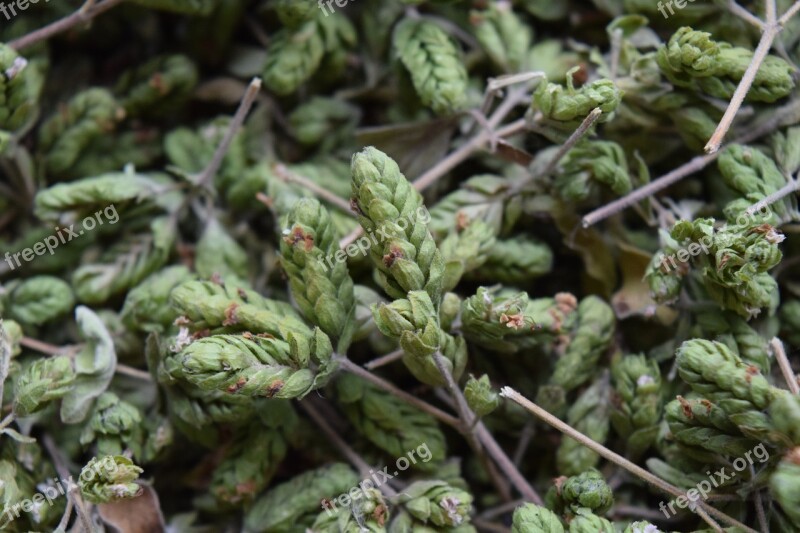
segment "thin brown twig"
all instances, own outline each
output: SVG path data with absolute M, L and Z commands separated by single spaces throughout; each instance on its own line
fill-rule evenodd
M 728 5 L 728 9 L 735 15 L 741 18 L 747 22 L 763 30 L 764 26 L 764 22 L 760 19 L 748 11 L 743 7 L 735 0 L 729 0 Z
M 720 156 L 722 152 L 718 151 L 712 154 L 706 154 L 695 157 L 686 163 L 662 176 L 618 199 L 596 209 L 584 216 L 582 220 L 582 227 L 587 228 L 647 198 L 689 176 L 702 170 Z M 747 144 L 769 133 L 784 122 L 787 117 L 793 117 L 797 110 L 793 109 L 800 103 L 800 100 L 789 104 L 776 111 L 771 118 L 758 126 L 750 129 L 739 137 L 733 140 L 730 144 Z
M 73 356 L 76 348 L 75 346 L 66 346 L 62 347 L 54 345 L 28 337 L 22 337 L 19 344 L 31 349 L 49 356 L 66 355 Z M 118 363 L 115 368 L 117 373 L 140 379 L 147 381 L 152 381 L 152 376 L 148 372 Z
M 16 415 L 14 412 L 10 412 L 1 422 L 0 420 L 0 431 L 1 431 L 7 427 L 16 420 Z
M 236 134 L 242 126 L 247 116 L 261 89 L 262 79 L 255 77 L 251 81 L 240 103 L 238 108 L 212 158 L 204 170 L 195 176 L 195 183 L 201 186 L 208 186 L 220 167 L 232 141 Z
M 764 502 L 761 494 L 761 490 L 758 488 L 755 492 L 755 506 L 758 519 L 761 530 L 762 533 L 769 533 L 769 526 L 765 511 Z M 751 481 L 756 478 L 756 472 L 754 467 L 751 463 L 749 467 Z
M 87 22 L 115 6 L 126 0 L 106 0 L 96 5 L 94 0 L 90 0 L 76 11 L 65 17 L 43 27 L 11 41 L 6 44 L 17 51 L 64 32 L 81 23 Z
M 602 111 L 599 107 L 592 110 L 589 114 L 558 150 L 548 163 L 545 169 L 540 173 L 530 175 L 516 183 L 506 194 L 507 198 L 520 193 L 520 191 L 532 181 L 537 178 L 549 176 L 555 171 L 558 164 L 569 151 L 585 136 L 588 131 L 602 115 Z
M 800 394 L 800 386 L 798 383 L 797 377 L 792 369 L 783 345 L 779 338 L 775 337 L 770 341 L 771 348 L 786 382 L 792 394 L 796 395 Z
M 391 393 L 453 428 L 460 429 L 461 424 L 459 419 L 416 397 L 400 389 L 391 383 L 368 371 L 351 361 L 344 356 L 339 355 L 338 360 L 340 367 L 344 370 L 358 376 Z
M 794 179 L 792 179 L 785 185 L 778 190 L 770 194 L 763 199 L 750 206 L 746 211 L 746 215 L 752 215 L 757 211 L 759 211 L 765 207 L 770 205 L 783 198 L 792 194 L 800 189 L 800 175 Z
M 373 374 L 341 355 L 336 355 L 337 359 L 342 369 L 363 378 L 399 398 L 433 416 L 442 422 L 457 430 L 461 430 L 461 420 L 448 414 L 441 410 L 398 388 L 391 383 Z M 477 437 L 498 466 L 522 495 L 529 501 L 539 504 L 543 503 L 542 499 L 519 472 L 493 437 L 480 421 L 475 427 Z
M 373 370 L 380 367 L 384 366 L 401 359 L 404 354 L 405 353 L 403 349 L 399 349 L 380 357 L 374 359 L 364 364 L 364 368 L 368 370 Z
M 706 153 L 712 154 L 718 151 L 750 89 L 763 62 L 768 55 L 778 34 L 782 31 L 783 26 L 796 11 L 797 2 L 779 20 L 777 16 L 776 0 L 765 0 L 766 19 L 761 26 L 762 34 L 752 59 L 733 95 L 726 111 L 719 123 L 714 133 L 705 146 Z M 752 19 L 744 18 L 752 23 Z M 736 13 L 742 16 L 741 12 Z
M 567 424 L 531 401 L 513 389 L 506 386 L 501 389 L 500 395 L 510 399 L 520 405 L 540 419 L 603 457 L 628 471 L 662 491 L 676 497 L 684 496 L 685 492 L 679 488 L 665 481 L 588 437 Z M 730 524 L 741 528 L 749 533 L 759 533 L 724 513 L 710 506 L 701 500 L 697 500 L 696 505 L 698 509 L 702 508 L 705 512 Z
M 303 401 L 298 402 L 300 406 L 306 413 L 319 427 L 331 441 L 359 472 L 362 478 L 368 478 L 372 469 L 368 463 L 343 440 L 340 436 L 328 423 L 324 416 L 318 412 L 310 402 L 314 398 L 308 398 Z M 387 497 L 393 497 L 398 494 L 388 485 L 382 485 L 378 487 Z
M 543 501 L 536 491 L 519 471 L 482 422 L 479 422 L 475 427 L 476 435 L 487 451 L 497 464 L 500 469 L 507 475 L 510 481 L 514 486 L 526 500 L 535 503 L 539 505 L 543 505 Z
M 71 475 L 64 459 L 55 443 L 47 433 L 42 436 L 42 443 L 53 461 L 56 471 L 63 480 L 70 479 Z M 89 515 L 79 489 L 76 484 L 68 491 L 68 498 L 74 501 L 76 513 L 81 523 L 82 528 L 85 533 L 92 533 L 92 529 Z
M 290 170 L 284 164 L 281 163 L 274 165 L 273 169 L 276 175 L 285 182 L 295 183 L 309 190 L 317 196 L 338 208 L 351 216 L 356 216 L 348 202 L 340 197 L 322 187 L 313 181 Z
M 462 433 L 478 458 L 501 496 L 506 502 L 511 500 L 511 494 L 507 483 L 501 476 L 494 464 L 489 460 L 481 443 L 475 435 L 475 422 L 479 419 L 470 408 L 452 374 L 447 368 L 447 359 L 438 351 L 434 356 L 434 361 L 440 373 L 445 380 L 451 396 L 462 423 Z

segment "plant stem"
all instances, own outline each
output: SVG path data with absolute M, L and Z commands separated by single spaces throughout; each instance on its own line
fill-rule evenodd
M 364 368 L 368 370 L 373 370 L 391 363 L 401 359 L 405 350 L 399 349 L 380 357 L 374 359 L 364 364 Z
M 779 367 L 792 394 L 796 395 L 800 394 L 800 386 L 798 383 L 797 377 L 792 369 L 782 342 L 775 336 L 770 342 L 774 355 L 778 363 Z
M 752 59 L 732 97 L 729 105 L 715 132 L 704 148 L 707 153 L 712 154 L 718 151 L 757 75 L 758 71 L 771 49 L 777 36 L 783 29 L 784 24 L 800 9 L 800 1 L 797 2 L 778 20 L 776 0 L 765 0 L 766 21 L 762 22 L 758 18 L 745 16 L 746 11 L 733 1 L 734 13 L 752 23 L 759 22 L 762 31 L 762 35 Z
M 7 43 L 12 48 L 19 50 L 30 46 L 58 34 L 66 31 L 78 24 L 89 21 L 106 11 L 126 0 L 106 0 L 96 5 L 94 0 L 88 0 L 81 8 L 69 15 L 50 24 Z
M 345 200 L 320 186 L 306 177 L 297 174 L 288 169 L 285 165 L 279 163 L 274 166 L 273 169 L 279 178 L 286 182 L 295 183 L 309 190 L 317 196 L 333 205 L 351 216 L 356 216 L 352 210 L 350 204 Z
M 532 174 L 520 181 L 506 193 L 507 198 L 517 194 L 532 181 L 537 178 L 549 176 L 555 171 L 558 164 L 563 158 L 586 134 L 603 113 L 599 107 L 592 110 L 590 113 L 564 143 L 559 149 L 552 159 L 548 162 L 547 167 L 540 173 Z
M 9 426 L 16 419 L 16 415 L 12 412 L 7 415 L 1 422 L 0 420 L 0 430 L 2 430 Z
M 216 174 L 225 156 L 234 137 L 242 126 L 261 88 L 262 83 L 261 79 L 256 77 L 252 79 L 226 132 L 222 140 L 218 146 L 211 160 L 203 171 L 195 177 L 197 184 L 204 187 L 208 186 Z
M 481 421 L 475 427 L 476 435 L 479 440 L 498 465 L 501 470 L 507 475 L 512 484 L 526 500 L 537 504 L 538 505 L 543 505 L 543 501 L 536 491 L 519 471 Z
M 510 399 L 523 407 L 540 419 L 603 457 L 628 471 L 662 491 L 676 497 L 684 496 L 684 491 L 654 475 L 583 434 L 559 419 L 511 388 L 506 386 L 501 389 L 500 395 Z M 702 501 L 697 501 L 696 505 L 708 513 L 730 524 L 741 528 L 749 533 L 759 533 L 724 513 L 713 508 Z
M 800 189 L 800 176 L 797 178 L 793 179 L 783 187 L 767 196 L 763 199 L 757 202 L 747 209 L 746 214 L 751 215 L 760 210 L 764 207 L 768 206 Z
M 11 356 L 11 348 L 10 341 L 0 319 L 0 404 L 2 404 L 5 380 L 6 380 L 9 372 Z
M 738 4 L 736 0 L 729 0 L 728 5 L 729 10 L 735 15 L 741 18 L 747 22 L 753 25 L 762 30 L 763 30 L 764 26 L 764 22 L 760 19 L 754 15 Z
M 22 337 L 20 341 L 20 345 L 50 356 L 67 355 L 71 356 L 74 354 L 69 354 L 70 347 L 61 347 L 27 337 Z M 118 363 L 115 368 L 117 373 L 140 379 L 147 381 L 152 381 L 152 377 L 148 372 Z
M 338 355 L 338 362 L 342 369 L 366 380 L 412 405 L 417 408 L 429 414 L 447 425 L 456 429 L 460 429 L 461 425 L 460 420 L 434 406 L 398 388 L 391 383 L 364 369 L 351 361 L 344 356 Z
M 582 222 L 583 227 L 587 228 L 647 198 L 689 176 L 703 169 L 718 158 L 721 152 L 713 153 L 695 157 L 683 165 L 618 199 L 592 211 L 583 217 Z M 769 133 L 786 121 L 792 122 L 798 110 L 794 109 L 800 102 L 793 102 L 775 112 L 771 118 L 758 126 L 754 127 L 729 144 L 746 144 Z
M 470 408 L 464 396 L 446 365 L 447 359 L 438 351 L 434 356 L 435 363 L 446 382 L 453 401 L 459 414 L 462 425 L 462 432 L 470 446 L 478 457 L 486 471 L 489 475 L 502 498 L 506 501 L 511 501 L 511 494 L 505 481 L 500 475 L 495 466 L 488 458 L 480 442 L 476 437 L 475 430 L 475 422 L 477 418 Z
M 732 97 L 729 105 L 714 133 L 704 148 L 706 153 L 713 154 L 718 151 L 754 81 L 760 67 L 768 54 L 777 35 L 783 29 L 774 21 L 768 21 L 752 60 Z
M 320 428 L 330 440 L 352 464 L 359 472 L 363 479 L 369 478 L 371 469 L 370 465 L 342 439 L 339 435 L 328 423 L 324 416 L 318 412 L 314 406 L 307 399 L 297 403 Z M 388 497 L 393 497 L 398 494 L 388 485 L 383 485 L 378 488 Z
M 52 439 L 47 433 L 42 436 L 42 442 L 52 459 L 56 470 L 62 479 L 71 479 L 68 467 L 58 448 Z M 82 528 L 85 533 L 92 533 L 91 522 L 79 489 L 76 484 L 69 492 L 68 497 L 74 502 L 76 512 L 81 523 Z

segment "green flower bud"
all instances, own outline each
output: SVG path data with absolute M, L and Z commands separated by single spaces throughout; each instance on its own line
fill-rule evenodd
M 125 111 L 107 89 L 92 88 L 76 94 L 63 108 L 58 110 L 52 117 L 42 124 L 39 130 L 39 147 L 45 155 L 47 170 L 54 175 L 70 175 L 71 168 L 92 143 L 113 131 L 118 123 L 125 115 Z
M 293 93 L 315 73 L 322 63 L 325 52 L 325 44 L 318 25 L 316 21 L 312 20 L 293 30 L 285 29 L 280 31 L 271 42 L 267 52 L 267 56 L 263 74 L 264 83 L 267 88 L 281 96 Z
M 36 276 L 17 283 L 13 283 L 7 287 L 8 292 L 5 298 L 9 317 L 25 325 L 41 325 L 51 321 L 71 311 L 75 303 L 74 297 L 70 285 L 58 278 L 50 276 Z
M 775 398 L 769 406 L 769 415 L 776 429 L 784 434 L 787 445 L 800 446 L 800 397 L 792 394 L 777 394 Z
M 332 265 L 326 261 L 338 251 L 339 236 L 334 227 L 327 211 L 318 201 L 311 199 L 302 199 L 292 209 L 283 222 L 284 231 L 281 241 L 281 263 L 289 278 L 289 285 L 295 300 L 306 318 L 317 325 L 334 339 L 342 339 L 336 350 L 345 353 L 352 333 L 352 320 L 355 309 L 353 282 L 348 272 L 346 263 L 338 261 Z
M 353 156 L 351 167 L 352 171 L 352 203 L 362 226 L 368 234 L 378 233 L 379 242 L 370 246 L 370 255 L 378 271 L 378 281 L 391 298 L 404 298 L 409 291 L 426 290 L 434 304 L 438 306 L 442 291 L 442 278 L 445 270 L 442 257 L 428 229 L 426 221 L 429 216 L 422 202 L 422 198 L 402 174 L 394 160 L 375 148 L 369 147 Z
M 594 108 L 600 108 L 603 114 L 598 121 L 604 122 L 610 119 L 621 101 L 622 94 L 613 81 L 605 79 L 591 82 L 576 90 L 573 84 L 573 75 L 577 68 L 570 71 L 567 75 L 567 87 L 542 81 L 533 95 L 532 105 L 554 124 L 567 129 L 574 129 L 575 124 L 581 122 Z
M 380 491 L 375 489 L 367 489 L 359 492 L 360 496 L 353 500 L 350 506 L 339 508 L 334 513 L 329 509 L 319 514 L 309 531 L 315 533 L 386 533 L 385 525 L 390 519 L 389 508 L 385 502 Z
M 669 425 L 670 431 L 675 440 L 685 445 L 703 448 L 710 451 L 732 457 L 739 457 L 755 446 L 757 442 L 744 436 L 736 425 L 729 418 L 724 409 L 705 399 L 685 399 L 679 395 L 676 400 L 669 403 L 665 409 L 665 418 Z
M 507 352 L 514 352 L 520 349 L 542 345 L 553 340 L 570 329 L 576 317 L 577 302 L 572 294 L 560 293 L 553 298 L 543 298 L 530 301 L 526 292 L 498 291 L 480 287 L 475 295 L 464 300 L 461 313 L 463 333 L 468 340 L 492 350 Z
M 225 283 L 193 281 L 187 281 L 174 288 L 170 294 L 170 302 L 174 309 L 189 321 L 189 326 L 192 331 L 201 331 L 212 328 L 226 328 L 225 331 L 249 332 L 254 334 L 267 333 L 274 336 L 285 336 L 289 331 L 305 336 L 311 335 L 311 331 L 289 303 L 266 299 L 254 291 L 239 286 L 232 282 Z
M 757 367 L 746 364 L 723 344 L 702 339 L 692 339 L 683 343 L 677 351 L 676 360 L 678 371 L 681 377 L 696 392 L 714 401 L 732 398 L 744 400 L 751 403 L 757 410 L 765 409 L 775 397 L 778 389 L 772 388 Z
M 689 27 L 681 27 L 670 39 L 668 44 L 662 46 L 658 51 L 657 60 L 662 71 L 672 83 L 679 86 L 699 90 L 713 97 L 729 100 L 736 89 L 753 59 L 754 53 L 748 49 L 715 42 L 709 33 L 694 30 Z M 766 56 L 746 97 L 747 101 L 773 102 L 788 95 L 794 87 L 791 67 L 784 59 L 774 56 Z
M 280 425 L 268 428 L 259 423 L 253 424 L 241 431 L 235 436 L 222 461 L 215 469 L 212 477 L 210 490 L 218 500 L 229 505 L 250 504 L 269 483 L 281 465 L 289 449 L 287 438 L 296 428 L 298 420 L 296 415 L 289 403 L 274 399 L 275 405 L 269 404 L 270 415 L 276 420 L 281 419 Z M 275 416 L 277 410 L 281 415 Z
M 493 229 L 483 221 L 477 220 L 471 222 L 462 230 L 453 231 L 441 242 L 440 247 L 445 266 L 443 289 L 449 291 L 456 287 L 463 275 L 480 267 L 487 262 L 496 244 L 495 233 Z
M 662 381 L 658 363 L 641 355 L 637 356 L 630 355 L 619 359 L 612 364 L 612 372 L 616 394 L 612 400 L 611 422 L 618 434 L 626 439 L 630 455 L 636 457 L 645 451 L 655 440 L 660 422 L 662 406 Z
M 609 426 L 609 398 L 610 388 L 607 376 L 603 376 L 583 392 L 569 409 L 567 413 L 567 422 L 573 427 L 598 443 L 605 443 L 608 436 Z M 596 466 L 599 460 L 599 455 L 570 437 L 564 437 L 557 451 L 556 462 L 560 473 L 567 475 L 575 475 Z
M 509 284 L 521 284 L 550 273 L 553 265 L 553 254 L 549 246 L 544 243 L 525 236 L 517 236 L 507 239 L 497 240 L 489 250 L 484 263 L 479 267 L 468 274 L 468 278 L 475 279 L 497 281 Z
M 397 501 L 410 515 L 424 524 L 444 528 L 455 527 L 468 522 L 473 498 L 471 494 L 465 491 L 454 487 L 443 481 L 435 480 L 428 481 L 418 481 L 411 484 L 398 496 Z
M 563 482 L 560 489 L 560 495 L 566 505 L 572 508 L 587 508 L 593 512 L 603 514 L 609 510 L 614 502 L 612 490 L 606 483 L 602 475 L 597 470 L 591 469 L 570 478 Z
M 272 488 L 264 495 L 257 499 L 245 515 L 244 530 L 253 533 L 290 533 L 311 526 L 319 512 L 322 501 L 322 509 L 330 508 L 339 494 L 347 493 L 358 484 L 358 477 L 350 467 L 341 463 L 335 463 L 330 465 L 307 471 L 283 483 Z
M 310 335 L 306 336 L 289 332 L 285 340 L 268 335 L 258 336 L 250 334 L 234 335 L 217 335 L 196 340 L 178 353 L 169 356 L 164 363 L 167 371 L 172 377 L 207 391 L 216 391 L 243 396 L 274 398 L 301 398 L 311 391 L 324 385 L 337 365 L 332 359 L 332 349 L 329 338 L 318 328 Z
M 616 196 L 623 196 L 631 190 L 632 186 L 625 154 L 621 146 L 614 142 L 604 141 L 589 141 L 580 144 L 568 152 L 563 163 L 563 169 L 554 184 L 559 196 L 568 201 L 583 201 L 598 193 L 598 184 L 610 189 Z
M 35 75 L 28 66 L 28 61 L 22 57 L 12 48 L 0 42 L 0 70 L 3 74 L 0 78 L 0 129 L 13 131 L 23 127 L 31 116 L 38 97 L 34 82 Z
M 97 400 L 93 414 L 89 419 L 80 437 L 81 444 L 95 443 L 98 455 L 122 455 L 125 451 L 130 450 L 135 458 L 140 458 L 143 438 L 141 431 L 142 417 L 136 406 L 121 400 L 113 393 L 105 392 Z
M 14 321 L 8 319 L 0 321 L 0 335 L 8 344 L 10 348 L 10 358 L 20 354 L 21 350 L 20 342 L 23 336 L 23 331 L 19 324 Z
M 137 466 L 129 459 L 123 456 L 107 455 L 101 458 L 93 457 L 81 471 L 78 483 L 82 496 L 88 501 L 96 504 L 109 503 L 139 496 L 143 488 L 135 482 L 144 470 Z
M 659 48 L 657 57 L 658 63 L 662 70 L 672 82 L 682 86 L 688 86 L 693 78 L 714 76 L 717 72 L 717 64 L 720 52 L 720 47 L 711 37 L 709 33 L 693 30 L 689 27 L 682 27 L 672 35 L 668 43 Z
M 20 417 L 29 415 L 44 408 L 48 402 L 61 398 L 68 393 L 73 384 L 75 376 L 71 359 L 67 355 L 48 358 L 38 359 L 27 367 L 16 381 L 15 388 L 13 409 L 15 414 Z
M 409 73 L 415 89 L 424 105 L 431 108 L 436 114 L 443 115 L 452 114 L 465 107 L 468 76 L 458 47 L 448 35 L 435 23 L 422 19 L 405 18 L 395 28 L 393 38 L 395 52 Z
M 121 95 L 120 103 L 129 117 L 144 115 L 152 116 L 164 111 L 173 109 L 183 103 L 197 84 L 198 76 L 197 70 L 193 62 L 187 57 L 183 55 L 171 55 L 158 57 L 122 74 L 117 83 L 115 89 L 116 94 Z
M 314 18 L 318 13 L 320 6 L 316 3 L 310 0 L 273 0 L 271 4 L 281 22 L 287 27 L 294 28 Z
M 482 417 L 487 415 L 496 409 L 500 404 L 500 399 L 498 394 L 492 389 L 490 380 L 488 375 L 484 374 L 478 379 L 471 375 L 464 388 L 464 395 L 470 408 L 477 416 Z
M 146 277 L 166 264 L 169 258 L 176 236 L 176 229 L 166 216 L 153 219 L 146 231 L 128 236 L 105 250 L 95 263 L 84 264 L 73 273 L 72 283 L 79 301 L 96 304 L 104 302 L 113 296 L 134 286 Z
M 575 511 L 575 516 L 570 522 L 569 533 L 615 533 L 616 531 L 612 523 L 604 518 L 595 515 L 588 509 L 584 508 L 580 508 Z
M 163 269 L 150 275 L 128 292 L 125 301 L 121 314 L 123 321 L 128 328 L 149 332 L 164 332 L 173 324 L 179 313 L 169 305 L 169 297 L 171 290 L 194 277 L 185 266 L 171 266 Z
M 492 61 L 496 65 L 506 73 L 515 73 L 519 71 L 527 58 L 533 36 L 532 29 L 514 12 L 510 3 L 504 2 L 489 4 L 489 9 L 481 11 L 470 11 L 470 21 L 475 29 L 475 35 Z
M 568 391 L 576 388 L 589 379 L 596 369 L 596 365 L 600 357 L 610 345 L 613 337 L 615 322 L 614 312 L 609 305 L 599 298 L 594 296 L 589 296 L 580 303 L 577 310 L 578 314 L 576 325 L 570 342 L 564 355 L 558 359 L 550 380 L 552 384 L 561 386 Z
M 383 334 L 400 340 L 400 346 L 404 349 L 403 361 L 414 376 L 424 383 L 435 386 L 444 385 L 446 382 L 435 362 L 434 357 L 438 352 L 445 357 L 445 367 L 457 381 L 463 373 L 467 360 L 466 345 L 462 337 L 454 337 L 444 332 L 438 324 L 438 316 L 428 293 L 421 291 L 410 291 L 407 299 L 396 300 L 390 304 L 380 304 L 372 308 L 376 325 Z
M 783 459 L 772 474 L 769 481 L 770 489 L 774 497 L 788 517 L 794 527 L 800 527 L 800 509 L 797 504 L 800 499 L 800 449 L 794 448 Z
M 557 515 L 548 509 L 531 503 L 526 503 L 515 509 L 513 516 L 512 533 L 564 533 L 564 529 L 562 524 Z

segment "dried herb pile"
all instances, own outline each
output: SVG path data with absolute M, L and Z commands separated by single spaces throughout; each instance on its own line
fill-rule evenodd
M 481 532 L 547 533 L 800 532 L 800 400 L 797 375 L 800 323 L 798 172 L 800 168 L 800 18 L 792 1 L 514 0 L 110 0 L 31 2 L 15 0 L 0 18 L 0 352 L 0 529 L 13 531 L 376 533 Z

